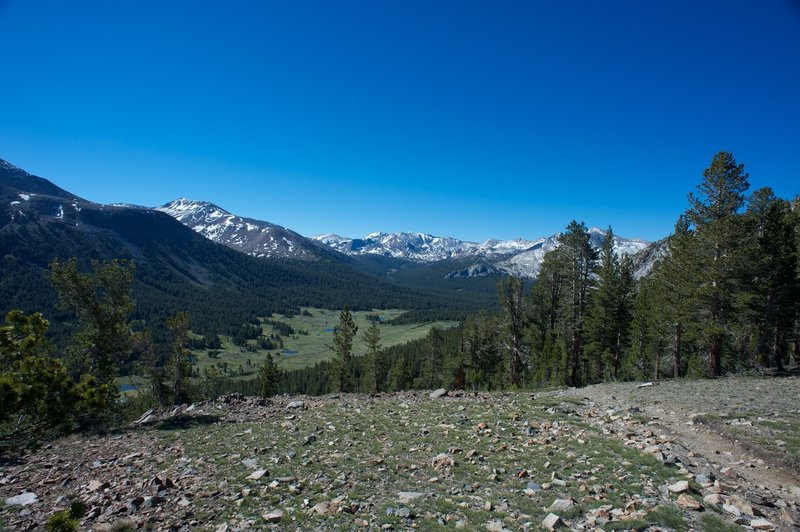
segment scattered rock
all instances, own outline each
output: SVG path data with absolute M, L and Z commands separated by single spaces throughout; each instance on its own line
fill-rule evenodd
M 430 392 L 429 397 L 432 398 L 439 398 L 447 396 L 448 393 L 446 389 L 442 388 Z
M 688 481 L 679 481 L 669 486 L 668 487 L 669 492 L 674 493 L 681 493 L 685 492 L 689 490 L 689 485 Z
M 735 517 L 739 517 L 743 514 L 742 513 L 735 505 L 727 504 L 723 504 L 723 510 L 735 516 Z
M 455 465 L 455 460 L 450 456 L 446 453 L 441 453 L 432 459 L 431 465 L 432 469 L 441 470 L 451 467 Z
M 501 521 L 497 520 L 493 520 L 485 524 L 485 530 L 492 532 L 503 532 L 508 529 L 506 529 Z
M 256 460 L 252 458 L 249 458 L 241 461 L 242 464 L 248 469 L 255 469 L 259 466 Z
M 265 520 L 271 523 L 276 523 L 281 521 L 284 516 L 284 510 L 275 510 L 262 516 Z
M 293 401 L 289 403 L 288 403 L 286 407 L 288 409 L 304 409 L 305 407 L 305 402 L 303 401 Z
M 249 480 L 260 480 L 263 476 L 267 475 L 268 477 L 268 471 L 265 469 L 258 469 L 249 475 L 250 476 L 245 477 Z
M 766 519 L 760 518 L 752 520 L 749 524 L 752 528 L 758 530 L 773 530 L 776 528 L 774 524 Z
M 101 491 L 110 487 L 110 482 L 103 482 L 96 480 L 91 480 L 88 484 L 88 488 L 87 488 L 89 492 Z
M 685 493 L 684 493 L 679 496 L 677 500 L 677 504 L 682 507 L 690 510 L 699 511 L 703 511 L 703 506 L 693 497 Z
M 556 499 L 550 506 L 546 511 L 551 512 L 562 512 L 568 510 L 574 506 L 574 501 L 571 499 Z
M 23 492 L 22 494 L 5 499 L 5 505 L 15 505 L 26 506 L 32 504 L 36 502 L 38 498 L 36 494 L 32 492 Z
M 426 497 L 432 495 L 428 493 L 418 492 L 398 492 L 398 502 L 402 504 L 407 504 L 414 499 Z
M 548 530 L 554 530 L 565 525 L 558 515 L 551 513 L 549 513 L 542 522 L 542 527 Z
M 537 493 L 541 491 L 542 487 L 538 484 L 536 482 L 530 481 L 529 481 L 526 486 L 526 490 L 530 490 L 534 493 Z

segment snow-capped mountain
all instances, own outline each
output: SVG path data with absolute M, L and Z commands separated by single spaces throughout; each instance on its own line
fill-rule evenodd
M 487 256 L 508 255 L 532 248 L 538 242 L 521 239 L 502 241 L 493 239 L 480 243 L 459 240 L 451 237 L 440 237 L 427 234 L 402 232 L 394 233 L 375 232 L 360 238 L 352 238 L 331 234 L 325 234 L 312 237 L 312 239 L 329 246 L 347 255 L 380 255 L 424 263 L 457 258 L 483 255 Z
M 344 237 L 332 234 L 319 235 L 311 238 L 349 255 L 382 255 L 424 263 L 452 259 L 475 259 L 476 263 L 448 274 L 446 278 L 487 276 L 493 274 L 508 274 L 531 278 L 536 278 L 545 254 L 558 246 L 558 234 L 534 240 L 518 239 L 504 241 L 491 239 L 483 243 L 464 241 L 448 237 L 439 237 L 418 233 L 378 233 L 370 234 L 361 239 Z M 615 236 L 613 245 L 619 254 L 632 256 L 648 247 L 650 243 L 640 239 L 631 239 Z M 592 245 L 599 249 L 606 231 L 592 227 L 589 232 Z
M 557 248 L 559 234 L 557 234 L 540 240 L 533 248 L 517 254 L 496 264 L 498 268 L 509 274 L 525 277 L 536 277 L 546 253 Z M 634 256 L 649 246 L 650 242 L 639 239 L 629 239 L 614 235 L 614 249 L 620 256 Z M 590 242 L 595 249 L 600 249 L 606 234 L 604 230 L 594 227 L 589 229 Z
M 317 260 L 329 253 L 322 247 L 291 230 L 271 223 L 237 216 L 209 202 L 179 198 L 156 209 L 171 216 L 200 234 L 211 240 L 259 258 L 291 258 L 305 260 Z

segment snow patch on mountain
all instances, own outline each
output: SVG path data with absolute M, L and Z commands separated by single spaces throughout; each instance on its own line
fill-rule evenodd
M 260 258 L 292 258 L 306 260 L 316 260 L 323 251 L 314 243 L 310 242 L 300 235 L 286 228 L 267 222 L 245 218 L 233 214 L 211 203 L 184 198 L 180 198 L 155 209 L 171 216 L 200 234 L 213 241 Z
M 451 259 L 475 259 L 475 264 L 447 274 L 446 278 L 486 276 L 492 274 L 507 274 L 534 279 L 538 274 L 544 255 L 558 246 L 558 234 L 532 240 L 520 238 L 509 240 L 489 239 L 482 243 L 464 241 L 449 237 L 441 237 L 420 233 L 399 232 L 395 233 L 373 232 L 360 239 L 331 234 L 319 235 L 311 238 L 348 255 L 362 255 L 371 254 L 387 256 L 425 263 Z M 615 250 L 621 255 L 633 255 L 647 247 L 649 242 L 638 239 L 631 239 L 615 236 L 614 241 Z M 599 248 L 605 236 L 605 231 L 598 228 L 588 229 L 592 245 Z
M 528 249 L 535 245 L 536 241 L 525 240 L 520 238 L 507 241 L 491 240 L 481 243 L 465 241 L 450 237 L 441 237 L 423 233 L 405 232 L 392 233 L 374 232 L 360 238 L 351 238 L 333 234 L 324 234 L 310 237 L 318 242 L 329 246 L 340 252 L 350 255 L 364 255 L 369 254 L 387 256 L 425 263 L 442 260 L 469 257 L 508 255 Z

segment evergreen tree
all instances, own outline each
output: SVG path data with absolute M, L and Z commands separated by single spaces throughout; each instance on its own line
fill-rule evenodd
M 393 365 L 391 372 L 391 386 L 393 391 L 401 391 L 407 389 L 411 383 L 410 366 L 409 357 L 405 352 L 401 352 Z
M 368 389 L 370 393 L 378 393 L 381 388 L 382 362 L 380 353 L 381 347 L 380 329 L 376 321 L 371 321 L 370 326 L 364 331 L 363 340 L 367 348 L 365 364 L 365 373 L 367 377 Z
M 600 254 L 600 262 L 597 271 L 596 289 L 591 296 L 586 327 L 587 331 L 587 354 L 593 359 L 589 365 L 596 367 L 594 379 L 610 378 L 615 379 L 619 378 L 622 364 L 623 352 L 627 344 L 632 311 L 632 296 L 634 285 L 631 262 L 629 258 L 621 262 L 614 248 L 614 235 L 610 226 L 604 238 Z
M 498 328 L 496 320 L 482 310 L 475 315 L 468 317 L 464 327 L 464 347 L 468 362 L 467 384 L 471 384 L 474 389 L 482 388 L 490 389 L 502 379 L 498 374 L 501 368 L 502 358 L 500 354 L 498 338 Z
M 659 379 L 656 370 L 658 366 L 657 359 L 660 355 L 658 348 L 658 336 L 656 310 L 657 306 L 654 295 L 655 291 L 653 278 L 645 278 L 639 284 L 634 305 L 633 316 L 631 324 L 631 344 L 628 354 L 624 373 L 627 378 L 634 379 Z
M 77 390 L 62 364 L 49 356 L 54 348 L 45 335 L 50 324 L 39 314 L 26 315 L 18 310 L 12 310 L 5 316 L 5 322 L 0 328 L 0 456 L 7 451 L 20 451 L 35 444 L 46 435 L 69 431 L 73 428 L 78 400 Z
M 789 203 L 782 200 L 773 200 L 767 208 L 758 240 L 759 260 L 755 284 L 757 296 L 756 307 L 759 311 L 759 324 L 758 353 L 762 362 L 769 359 L 779 372 L 783 371 L 785 360 L 788 354 L 788 347 L 800 309 L 800 280 L 798 276 L 798 262 L 797 239 Z
M 135 263 L 115 260 L 106 262 L 92 261 L 91 273 L 79 273 L 76 258 L 63 263 L 56 260 L 51 263 L 51 281 L 57 292 L 60 306 L 76 315 L 78 319 L 79 330 L 74 335 L 67 350 L 68 367 L 75 381 L 85 374 L 92 375 L 100 385 L 107 385 L 113 401 L 116 396 L 116 386 L 113 385 L 120 361 L 129 355 L 131 331 L 129 316 L 135 307 L 131 294 L 131 288 L 135 273 Z
M 333 346 L 328 346 L 335 354 L 334 358 L 331 363 L 331 367 L 332 377 L 339 393 L 351 391 L 350 388 L 353 342 L 358 330 L 358 326 L 354 322 L 348 306 L 345 306 L 341 312 L 339 318 L 339 323 L 334 327 L 333 342 Z
M 531 347 L 532 357 L 532 372 L 538 384 L 545 384 L 561 382 L 564 363 L 557 352 L 559 339 L 557 333 L 557 327 L 561 320 L 562 301 L 564 288 L 564 268 L 559 254 L 551 251 L 546 254 L 541 265 L 538 279 L 533 287 L 531 295 L 531 304 L 530 321 L 527 331 L 528 342 Z
M 441 380 L 441 375 L 443 360 L 443 341 L 442 330 L 437 326 L 433 326 L 426 335 L 427 359 L 423 374 L 426 380 L 425 385 L 431 389 L 437 388 Z
M 699 285 L 696 293 L 702 310 L 700 314 L 708 348 L 708 375 L 716 378 L 722 374 L 722 355 L 728 318 L 732 311 L 742 257 L 741 236 L 743 232 L 736 216 L 744 204 L 744 195 L 749 187 L 748 177 L 743 164 L 737 163 L 732 154 L 722 151 L 714 156 L 710 165 L 703 173 L 704 180 L 698 186 L 698 195 L 689 194 L 690 209 L 687 213 L 689 221 L 694 225 L 697 242 L 696 261 Z
M 695 311 L 697 304 L 697 287 L 696 283 L 698 259 L 698 243 L 690 229 L 687 217 L 682 215 L 676 223 L 674 233 L 668 238 L 667 247 L 668 253 L 653 275 L 656 291 L 654 295 L 658 301 L 657 309 L 658 315 L 657 325 L 661 337 L 671 339 L 670 361 L 673 377 L 683 376 L 685 363 L 684 356 L 686 350 L 684 341 L 688 326 L 696 322 Z
M 170 317 L 166 320 L 166 325 L 172 336 L 170 359 L 170 363 L 173 377 L 173 404 L 178 405 L 187 402 L 188 398 L 186 383 L 187 375 L 190 371 L 188 359 L 189 353 L 185 347 L 187 342 L 189 327 L 189 314 L 182 311 Z
M 510 276 L 498 282 L 498 297 L 503 313 L 501 327 L 503 332 L 501 341 L 508 353 L 509 369 L 509 379 L 512 385 L 519 387 L 522 382 L 522 376 L 528 365 L 528 354 L 523 343 L 524 333 L 527 323 L 525 301 L 522 295 L 522 288 L 523 284 L 520 278 Z
M 583 379 L 579 372 L 583 364 L 584 332 L 589 293 L 597 259 L 597 253 L 591 245 L 586 225 L 573 220 L 566 228 L 566 232 L 559 236 L 560 246 L 554 252 L 559 256 L 564 268 L 563 272 L 565 287 L 564 294 L 560 303 L 563 307 L 562 319 L 565 330 L 565 340 L 568 347 L 565 383 L 569 386 L 577 386 L 583 383 Z
M 260 391 L 260 395 L 263 397 L 270 397 L 274 395 L 278 392 L 278 387 L 280 379 L 280 372 L 275 363 L 271 354 L 267 353 L 265 360 L 259 368 L 258 379 L 259 377 Z

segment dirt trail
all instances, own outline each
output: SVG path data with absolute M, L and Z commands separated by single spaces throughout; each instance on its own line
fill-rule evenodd
M 725 379 L 696 381 L 678 380 L 663 381 L 640 387 L 635 383 L 604 384 L 560 392 L 556 394 L 583 400 L 589 415 L 611 417 L 616 423 L 607 432 L 623 439 L 652 434 L 650 443 L 668 442 L 686 450 L 680 461 L 692 475 L 705 475 L 709 472 L 723 483 L 723 493 L 748 501 L 768 504 L 754 506 L 755 512 L 780 522 L 782 528 L 791 529 L 800 526 L 800 477 L 798 441 L 800 437 L 800 377 L 760 378 L 738 377 Z

